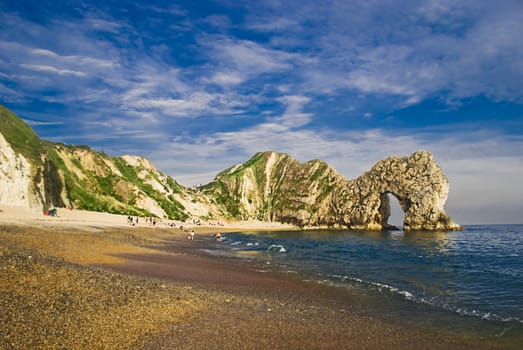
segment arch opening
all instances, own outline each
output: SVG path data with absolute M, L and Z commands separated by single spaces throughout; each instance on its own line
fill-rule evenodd
M 402 229 L 404 222 L 404 211 L 402 207 L 398 198 L 393 194 L 389 192 L 381 194 L 381 202 L 379 210 L 382 218 L 382 227 L 385 229 L 389 229 L 393 228 Z
M 390 194 L 387 194 L 389 198 L 389 202 L 391 209 L 391 214 L 388 220 L 388 223 L 397 227 L 401 229 L 403 227 L 404 219 L 404 212 L 399 202 L 399 201 L 393 194 L 389 193 Z

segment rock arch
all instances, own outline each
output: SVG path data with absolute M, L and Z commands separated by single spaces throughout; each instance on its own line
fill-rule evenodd
M 403 230 L 407 231 L 428 230 L 460 230 L 460 226 L 453 222 L 444 210 L 449 188 L 448 181 L 442 170 L 436 163 L 430 152 L 419 151 L 407 157 L 391 157 L 378 162 L 371 170 L 348 184 L 349 188 L 347 192 L 346 200 L 351 203 L 357 203 L 345 208 L 346 225 L 350 228 L 361 229 L 387 229 L 390 210 L 389 193 L 397 198 L 404 213 Z

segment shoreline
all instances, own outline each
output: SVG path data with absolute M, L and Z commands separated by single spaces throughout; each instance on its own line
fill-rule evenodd
M 168 257 L 151 254 L 126 255 L 130 262 L 126 264 L 108 267 L 115 271 L 152 277 L 164 280 L 171 280 L 222 292 L 226 292 L 238 295 L 246 295 L 299 310 L 309 308 L 328 308 L 327 316 L 322 315 L 324 324 L 329 323 L 331 317 L 351 322 L 362 323 L 371 328 L 379 324 L 380 338 L 390 331 L 384 344 L 359 343 L 363 347 L 373 344 L 371 348 L 419 348 L 436 349 L 442 348 L 465 349 L 517 349 L 520 343 L 511 339 L 496 339 L 508 331 L 505 325 L 499 327 L 494 331 L 480 319 L 459 316 L 425 305 L 410 305 L 408 312 L 403 304 L 400 309 L 383 302 L 383 295 L 368 291 L 357 290 L 321 283 L 300 272 L 286 273 L 276 265 L 265 265 L 259 262 L 240 260 L 233 257 L 214 254 L 210 251 L 218 249 L 212 237 L 206 237 L 199 242 L 186 242 L 183 237 L 170 238 L 167 249 L 182 255 Z M 399 340 L 397 336 L 405 330 L 409 330 L 408 339 Z M 337 324 L 328 326 L 351 332 L 345 325 Z M 169 266 L 177 266 L 182 270 L 187 269 L 186 273 L 170 270 Z M 437 321 L 426 321 L 429 316 L 438 314 Z M 341 315 L 333 316 L 337 313 L 351 313 L 347 320 Z M 324 348 L 319 342 L 313 348 Z M 424 311 L 417 310 L 412 314 L 414 308 L 422 308 Z M 374 335 L 366 334 L 367 339 L 371 339 Z M 406 319 L 404 315 L 410 315 L 413 319 Z M 400 311 L 400 315 L 393 315 L 395 311 Z M 193 270 L 192 266 L 197 266 L 197 271 Z M 339 348 L 339 344 L 331 348 Z M 420 347 L 420 342 L 426 345 Z
M 197 232 L 196 241 L 190 242 L 179 228 L 141 226 L 133 227 L 126 225 L 126 217 L 109 214 L 84 212 L 58 213 L 60 217 L 41 220 L 42 214 L 18 213 L 17 209 L 0 206 L 0 275 L 5 282 L 0 287 L 0 302 L 4 312 L 0 317 L 0 337 L 13 347 L 81 348 L 190 349 L 304 349 L 368 348 L 373 349 L 504 349 L 516 346 L 492 339 L 479 339 L 462 334 L 446 332 L 436 328 L 427 329 L 410 323 L 394 322 L 372 314 L 356 293 L 303 280 L 298 276 L 285 274 L 270 268 L 207 254 L 203 249 L 212 249 L 215 244 L 210 234 L 221 232 L 262 231 L 256 224 L 216 227 L 194 227 Z M 276 230 L 265 226 L 264 230 Z

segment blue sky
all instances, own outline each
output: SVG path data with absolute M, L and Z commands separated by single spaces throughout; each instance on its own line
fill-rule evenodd
M 58 0 L 0 1 L 0 102 L 28 121 L 43 139 L 71 144 L 85 144 L 111 155 L 135 154 L 149 158 L 157 168 L 186 185 L 208 183 L 219 171 L 250 158 L 255 152 L 270 150 L 288 153 L 301 161 L 322 158 L 348 178 L 356 178 L 380 159 L 393 155 L 405 156 L 419 149 L 431 151 L 451 182 L 446 210 L 459 223 L 523 223 L 523 35 L 523 3 L 519 1 L 349 1 L 280 0 L 152 1 L 147 2 Z

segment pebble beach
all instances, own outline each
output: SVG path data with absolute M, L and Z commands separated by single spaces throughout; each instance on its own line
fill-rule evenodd
M 154 226 L 143 224 L 131 228 L 124 216 L 59 209 L 57 217 L 49 217 L 25 209 L 1 206 L 0 214 L 0 349 L 333 349 L 505 349 L 509 345 L 460 335 L 443 333 L 437 330 L 412 327 L 406 330 L 403 324 L 394 324 L 368 314 L 358 306 L 358 299 L 346 291 L 301 280 L 298 276 L 284 276 L 275 271 L 263 270 L 259 267 L 204 254 L 215 245 L 212 235 L 217 232 L 228 232 L 262 228 L 261 223 L 226 223 L 220 227 L 202 225 L 188 228 L 196 231 L 196 240 L 188 242 L 184 231 L 161 222 Z M 288 229 L 289 227 L 265 226 L 267 230 Z

